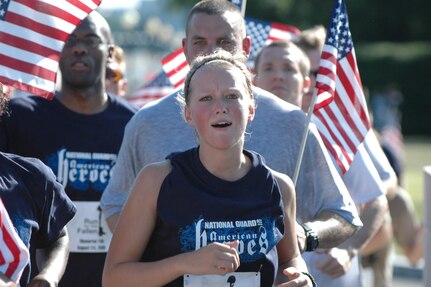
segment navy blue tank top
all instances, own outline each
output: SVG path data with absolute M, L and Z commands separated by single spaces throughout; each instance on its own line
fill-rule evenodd
M 235 272 L 261 272 L 261 286 L 272 286 L 278 266 L 278 261 L 276 245 L 283 236 L 284 230 L 282 200 L 277 182 L 271 172 L 264 164 L 264 160 L 259 154 L 249 151 L 243 153 L 252 160 L 252 168 L 244 177 L 236 181 L 225 181 L 213 175 L 204 167 L 199 158 L 199 147 L 184 152 L 171 154 L 168 158 L 171 162 L 172 170 L 163 181 L 157 203 L 157 220 L 154 232 L 143 256 L 142 261 L 156 261 L 182 253 L 196 250 L 213 242 L 226 242 L 239 240 L 240 268 Z M 180 277 L 165 286 L 183 286 L 183 277 Z

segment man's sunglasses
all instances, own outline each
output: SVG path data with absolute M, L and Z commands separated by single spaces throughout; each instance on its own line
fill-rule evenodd
M 112 69 L 114 68 L 107 67 L 106 70 L 106 79 L 108 79 L 114 81 L 116 84 L 119 80 L 123 79 L 123 73 L 117 68 Z

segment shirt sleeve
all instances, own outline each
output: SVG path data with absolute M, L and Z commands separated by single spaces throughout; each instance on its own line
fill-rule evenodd
M 18 282 L 25 267 L 29 261 L 29 252 L 27 248 L 18 235 L 14 228 L 7 212 L 0 197 L 0 271 L 8 277 L 15 282 Z
M 72 219 L 76 212 L 76 207 L 66 193 L 62 185 L 57 181 L 55 176 L 49 167 L 40 162 L 39 171 L 43 173 L 40 177 L 45 179 L 40 186 L 36 186 L 35 188 L 40 188 L 40 192 L 45 195 L 44 203 L 44 207 L 41 211 L 41 216 L 42 220 L 38 223 L 40 224 L 38 232 L 32 240 L 36 248 L 46 248 L 58 239 L 63 229 L 70 220 Z
M 394 177 L 396 177 L 395 171 L 390 164 L 379 143 L 374 132 L 370 131 L 367 135 L 364 141 L 364 146 L 370 157 L 382 181 L 384 181 Z
M 343 175 L 343 179 L 356 205 L 364 203 L 386 194 L 381 179 L 377 170 L 364 146 L 360 145 L 359 149 L 355 155 L 352 163 L 347 172 Z
M 134 116 L 126 126 L 124 136 L 116 162 L 112 170 L 112 175 L 108 184 L 101 197 L 100 203 L 105 219 L 113 215 L 120 213 L 128 197 L 129 192 L 140 169 L 138 156 L 136 154 L 138 147 L 136 125 L 137 120 Z
M 330 156 L 324 145 L 315 125 L 311 123 L 309 127 L 309 133 L 306 146 L 304 158 L 301 167 L 302 176 L 298 180 L 298 185 L 303 186 L 302 190 L 315 189 L 313 196 L 301 197 L 307 199 L 305 202 L 298 200 L 298 211 L 299 213 L 310 208 L 315 211 L 315 215 L 310 218 L 305 216 L 302 218 L 311 219 L 318 214 L 324 211 L 332 212 L 339 215 L 355 226 L 363 226 L 358 213 L 355 204 L 344 183 L 338 171 L 334 165 Z

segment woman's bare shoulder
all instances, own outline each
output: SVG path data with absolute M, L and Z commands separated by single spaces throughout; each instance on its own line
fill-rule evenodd
M 137 177 L 135 182 L 134 189 L 140 192 L 145 193 L 151 192 L 158 193 L 163 182 L 166 177 L 170 172 L 172 168 L 169 160 L 165 160 L 163 161 L 149 164 L 142 168 Z

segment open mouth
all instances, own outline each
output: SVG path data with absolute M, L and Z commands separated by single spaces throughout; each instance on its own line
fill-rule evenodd
M 212 124 L 212 127 L 217 128 L 223 128 L 231 126 L 233 124 L 230 122 L 218 122 L 220 123 Z
M 85 63 L 80 61 L 76 61 L 71 64 L 71 69 L 75 71 L 84 71 L 88 70 L 88 65 Z
M 274 87 L 270 90 L 286 90 L 286 88 L 281 86 L 277 86 L 275 87 Z

